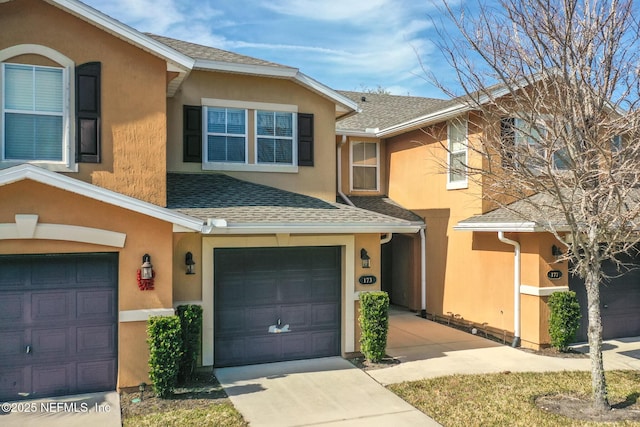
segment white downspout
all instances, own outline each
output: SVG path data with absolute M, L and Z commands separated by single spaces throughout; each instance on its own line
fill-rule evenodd
M 341 188 L 342 184 L 341 154 L 341 150 L 344 144 L 346 143 L 347 139 L 346 135 L 343 135 L 340 143 L 337 148 L 337 192 L 344 202 L 353 207 L 356 207 L 351 200 L 343 193 Z
M 502 242 L 514 246 L 514 339 L 512 343 L 512 347 L 517 347 L 520 345 L 521 331 L 521 309 L 520 286 L 521 250 L 519 242 L 506 238 L 503 231 L 498 231 L 498 239 Z
M 421 241 L 421 316 L 426 319 L 426 240 L 425 227 L 421 227 L 419 232 Z

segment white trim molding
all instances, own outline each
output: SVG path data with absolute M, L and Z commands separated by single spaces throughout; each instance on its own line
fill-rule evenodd
M 119 322 L 123 323 L 127 322 L 131 322 L 146 321 L 151 317 L 159 316 L 166 317 L 175 315 L 175 310 L 172 308 L 158 308 L 154 309 L 148 309 L 128 310 L 124 310 L 119 312 Z
M 32 239 L 57 240 L 78 242 L 122 248 L 125 246 L 126 234 L 108 230 L 86 227 L 62 224 L 56 224 L 38 223 L 38 215 L 30 214 L 17 214 L 15 217 L 15 223 L 6 223 L 0 224 L 0 240 L 19 239 Z
M 529 285 L 520 285 L 520 293 L 524 295 L 529 295 L 541 297 L 546 297 L 556 292 L 564 292 L 569 291 L 569 286 L 540 287 L 537 287 Z

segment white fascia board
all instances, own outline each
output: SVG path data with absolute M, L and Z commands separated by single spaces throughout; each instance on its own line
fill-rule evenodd
M 81 2 L 74 0 L 45 0 L 49 3 L 59 7 L 90 23 L 151 53 L 162 58 L 168 62 L 173 63 L 186 70 L 192 69 L 195 61 L 191 58 L 155 40 L 124 24 Z
M 219 71 L 224 72 L 246 74 L 264 76 L 279 78 L 294 78 L 298 71 L 296 68 L 277 66 L 235 63 L 201 59 L 196 59 L 195 62 L 194 68 L 212 71 Z
M 378 138 L 378 134 L 377 132 L 373 132 L 357 130 L 343 130 L 337 129 L 336 131 L 336 135 L 339 136 L 357 137 L 370 138 Z
M 300 72 L 298 72 L 295 77 L 298 82 L 314 91 L 319 93 L 330 99 L 336 103 L 336 110 L 340 112 L 349 113 L 358 112 L 358 104 L 354 101 L 312 78 Z
M 231 223 L 224 227 L 212 227 L 205 232 L 212 235 L 221 234 L 277 234 L 281 233 L 296 234 L 359 234 L 382 233 L 404 233 L 409 234 L 418 233 L 422 226 L 418 225 L 366 224 L 368 225 L 356 224 L 269 224 Z
M 496 232 L 500 231 L 507 232 L 533 232 L 546 231 L 532 222 L 521 222 L 519 223 L 470 223 L 456 224 L 453 229 L 459 231 Z
M 136 212 L 196 231 L 201 231 L 203 227 L 203 222 L 195 218 L 146 202 L 91 184 L 57 173 L 53 172 L 28 164 L 24 164 L 0 171 L 0 186 L 28 179 L 86 197 Z

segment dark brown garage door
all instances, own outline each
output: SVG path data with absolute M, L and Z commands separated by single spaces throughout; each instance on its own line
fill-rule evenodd
M 341 252 L 339 247 L 298 247 L 284 248 L 214 249 L 214 292 L 215 326 L 214 353 L 216 366 L 231 366 L 339 355 L 340 351 L 340 328 Z
M 117 254 L 75 254 L 44 256 L 0 256 L 0 400 L 41 397 L 116 389 L 117 329 Z
M 602 266 L 605 273 L 610 276 L 615 276 L 600 287 L 601 308 L 603 327 L 603 339 L 610 339 L 624 337 L 640 336 L 640 268 L 622 272 L 618 271 L 613 263 L 607 262 Z M 583 280 L 572 276 L 569 281 L 570 289 L 576 292 L 581 308 L 582 315 L 580 328 L 577 334 L 577 341 L 587 341 L 587 332 L 588 320 L 586 291 Z M 627 257 L 620 261 L 640 267 L 640 259 Z

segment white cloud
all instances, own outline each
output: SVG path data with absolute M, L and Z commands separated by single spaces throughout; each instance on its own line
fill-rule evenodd
M 374 13 L 383 6 L 393 4 L 393 1 L 387 0 L 324 0 L 320 1 L 316 0 L 272 0 L 269 2 L 265 2 L 264 7 L 280 14 L 303 17 L 315 20 L 335 21 L 344 20 L 358 20 Z

